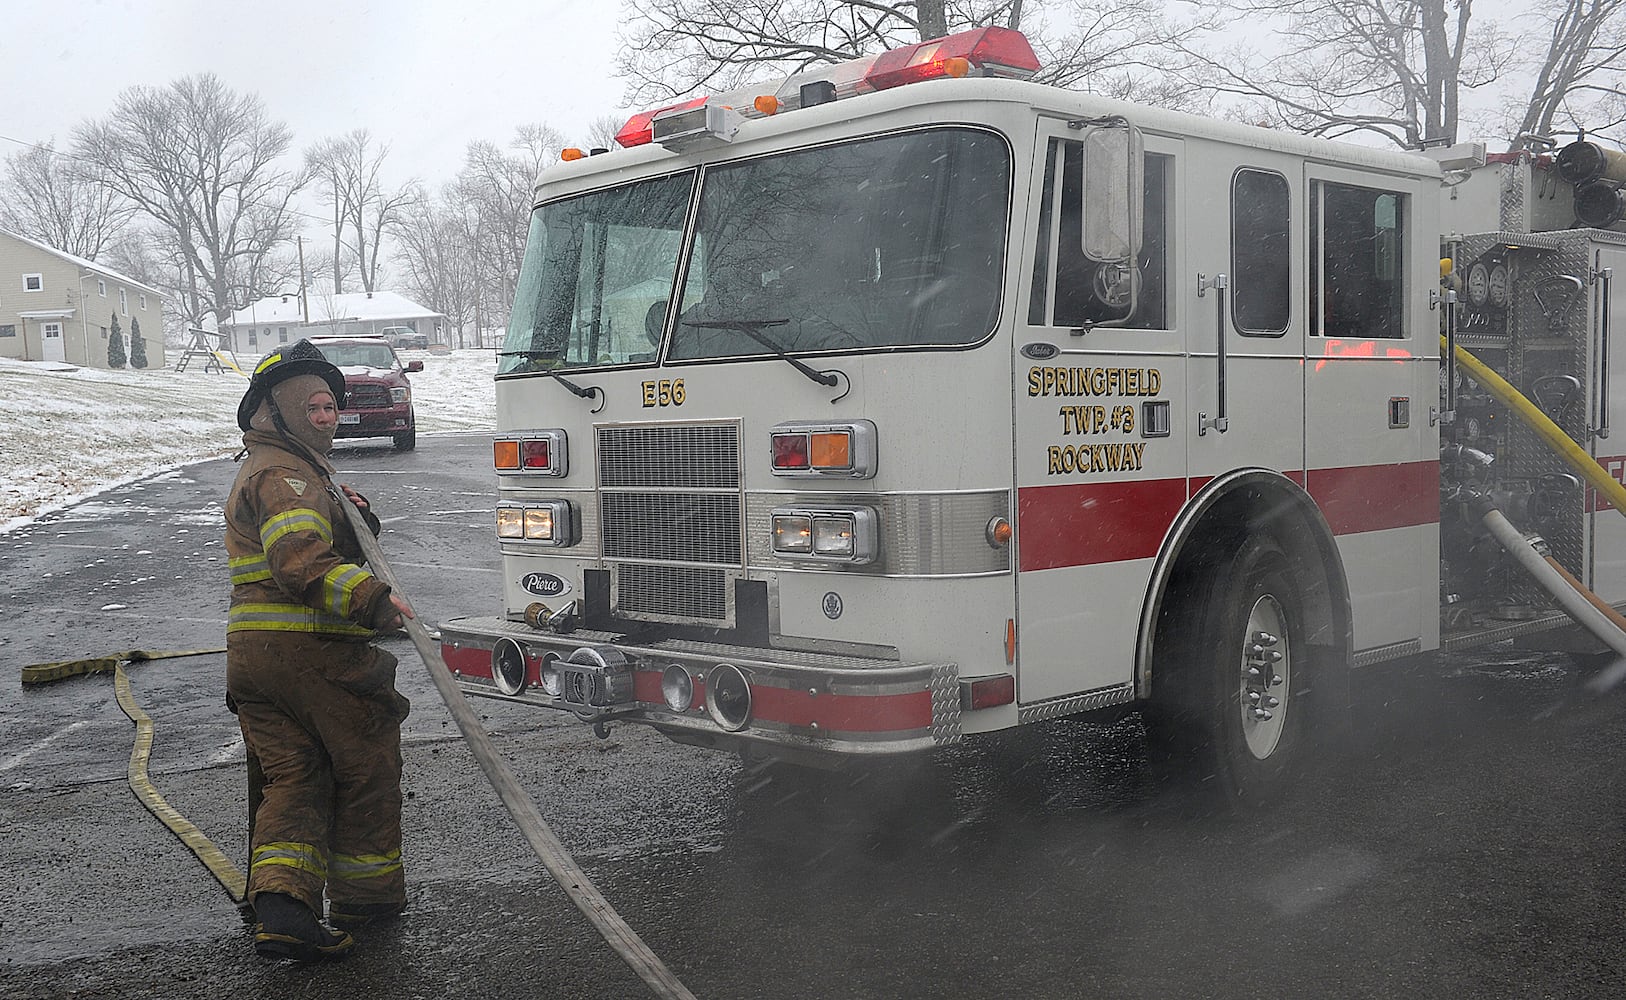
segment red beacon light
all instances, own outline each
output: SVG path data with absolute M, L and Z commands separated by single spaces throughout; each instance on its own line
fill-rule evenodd
M 924 80 L 965 76 L 975 70 L 979 76 L 1024 79 L 1032 76 L 1039 68 L 1039 62 L 1025 36 L 1016 30 L 990 26 L 886 51 L 876 56 L 864 79 L 869 89 L 878 91 Z
M 700 97 L 633 115 L 614 137 L 620 146 L 628 148 L 656 141 L 655 118 L 671 119 L 681 113 L 710 104 L 752 118 L 790 111 L 815 102 L 803 99 L 805 93 L 826 94 L 817 104 L 927 80 L 967 77 L 1030 78 L 1041 66 L 1024 34 L 1012 29 L 987 26 L 791 75 L 770 96 L 763 85 L 751 85 L 721 96 Z

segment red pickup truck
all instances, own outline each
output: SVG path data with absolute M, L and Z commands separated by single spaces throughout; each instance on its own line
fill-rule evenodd
M 336 438 L 391 437 L 398 452 L 415 448 L 415 417 L 408 373 L 423 371 L 423 361 L 416 360 L 403 364 L 387 340 L 373 336 L 310 337 L 310 341 L 329 361 L 341 369 L 346 381 L 346 402 L 340 413 Z

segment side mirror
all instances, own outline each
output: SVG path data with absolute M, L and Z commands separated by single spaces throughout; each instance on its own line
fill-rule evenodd
M 424 364 L 422 360 L 412 360 L 406 365 L 405 372 L 412 373 L 424 371 Z
M 1098 263 L 1127 264 L 1133 270 L 1142 243 L 1143 169 L 1143 144 L 1140 132 L 1121 117 L 1089 122 L 1083 139 L 1084 155 L 1084 204 L 1082 241 L 1085 256 Z

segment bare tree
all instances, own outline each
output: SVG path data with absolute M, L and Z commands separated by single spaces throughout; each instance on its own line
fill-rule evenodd
M 1626 0 L 1543 0 L 1521 19 L 1540 27 L 1544 21 L 1548 36 L 1547 49 L 1532 68 L 1533 85 L 1521 115 L 1506 132 L 1514 148 L 1526 147 L 1536 140 L 1532 137 L 1549 137 L 1557 128 L 1606 130 L 1626 122 L 1626 106 L 1622 86 L 1626 76 Z
M 479 278 L 479 306 L 487 323 L 506 314 L 512 300 L 523 255 L 533 201 L 534 183 L 542 167 L 553 160 L 563 144 L 560 134 L 550 126 L 535 124 L 520 127 L 506 150 L 487 142 L 476 141 L 468 145 L 464 167 L 454 183 L 457 200 L 468 208 L 467 236 Z
M 434 202 L 419 198 L 394 223 L 392 234 L 397 250 L 396 259 L 405 287 L 414 299 L 445 315 L 456 337 L 456 346 L 465 347 L 464 333 L 474 316 L 479 283 L 471 250 L 475 237 L 470 224 L 472 216 L 456 198 L 456 186 L 451 184 L 442 198 Z
M 289 149 L 292 135 L 283 123 L 270 121 L 257 95 L 235 93 L 211 73 L 181 78 L 164 88 L 134 87 L 122 92 L 108 117 L 81 125 L 73 135 L 77 156 L 96 164 L 108 183 L 171 234 L 180 257 L 181 304 L 190 323 L 211 312 L 222 326 L 234 310 L 274 289 L 267 257 L 290 241 L 297 227 L 291 201 L 304 180 L 276 166 Z
M 1577 98 L 1590 91 L 1603 106 L 1618 89 L 1623 44 L 1622 10 L 1626 0 L 1544 0 L 1523 16 L 1539 30 L 1524 35 L 1546 36 L 1545 48 L 1517 40 L 1495 23 L 1476 21 L 1473 0 L 1203 0 L 1198 7 L 1218 15 L 1222 26 L 1272 38 L 1269 52 L 1214 41 L 1177 46 L 1184 59 L 1166 64 L 1169 70 L 1228 100 L 1232 116 L 1332 138 L 1366 132 L 1407 148 L 1457 140 L 1467 120 L 1464 97 L 1472 91 L 1510 85 L 1516 75 L 1527 71 L 1533 80 L 1529 98 L 1475 124 L 1495 127 L 1512 146 L 1526 133 L 1547 133 L 1574 111 Z
M 136 214 L 136 207 L 97 177 L 94 167 L 58 153 L 50 145 L 32 146 L 7 157 L 5 173 L 0 178 L 0 226 L 73 255 L 95 261 L 127 228 Z
M 355 260 L 364 291 L 376 291 L 383 234 L 418 196 L 413 182 L 387 191 L 380 175 L 389 146 L 375 145 L 368 130 L 358 129 L 339 137 L 322 140 L 306 151 L 306 166 L 317 180 L 333 211 L 334 248 L 332 258 L 335 291 L 343 291 L 342 261 Z M 349 242 L 343 237 L 348 230 Z

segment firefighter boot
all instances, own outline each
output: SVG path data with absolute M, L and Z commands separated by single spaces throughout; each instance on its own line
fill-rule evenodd
M 356 931 L 362 928 L 375 926 L 392 921 L 404 911 L 406 903 L 329 903 L 329 923 L 340 931 Z
M 325 927 L 310 908 L 296 898 L 282 893 L 262 892 L 254 898 L 254 907 L 260 922 L 255 927 L 255 950 L 263 957 L 309 961 L 340 958 L 353 946 L 354 940 L 348 933 L 332 931 Z

